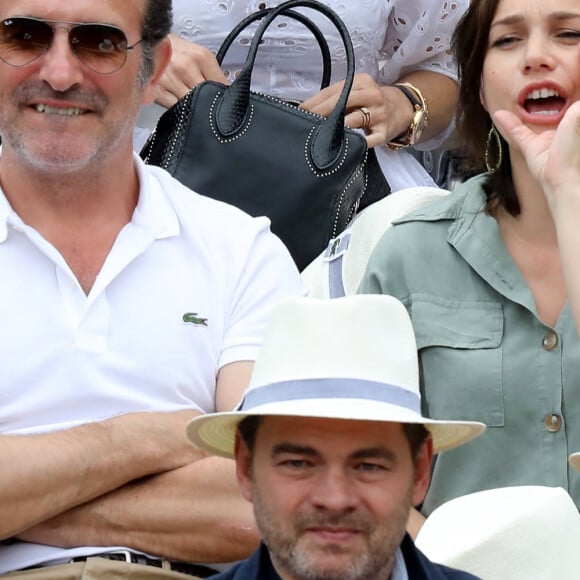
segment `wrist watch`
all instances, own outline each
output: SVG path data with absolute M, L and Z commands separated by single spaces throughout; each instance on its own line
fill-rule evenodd
M 428 124 L 428 109 L 427 104 L 420 90 L 415 86 L 410 83 L 397 83 L 392 86 L 402 91 L 413 106 L 414 111 L 410 126 L 405 132 L 390 141 L 386 144 L 387 148 L 393 150 L 405 148 L 415 144 L 418 140 L 422 132 Z

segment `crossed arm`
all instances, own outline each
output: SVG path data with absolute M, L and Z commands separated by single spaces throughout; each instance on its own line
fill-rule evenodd
M 258 539 L 250 504 L 244 501 L 236 484 L 233 461 L 206 456 L 185 439 L 185 424 L 196 414 L 195 410 L 170 413 L 134 413 L 64 431 L 40 435 L 0 437 L 0 529 L 0 538 L 15 537 L 22 540 L 64 547 L 83 545 L 126 546 L 165 558 L 204 562 L 231 561 L 247 556 L 257 545 Z M 219 410 L 232 408 L 246 385 L 252 364 L 243 362 L 225 366 L 218 377 L 217 404 Z

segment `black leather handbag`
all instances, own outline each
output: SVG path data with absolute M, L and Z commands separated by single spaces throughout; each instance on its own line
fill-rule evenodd
M 326 247 L 329 240 L 344 229 L 366 195 L 373 201 L 391 192 L 372 151 L 368 150 L 364 136 L 344 126 L 345 107 L 354 77 L 354 52 L 349 34 L 341 19 L 330 9 L 316 0 L 288 0 L 277 7 L 258 12 L 241 21 L 224 41 L 216 57 L 220 65 L 232 42 L 250 23 L 261 19 L 240 74 L 230 86 L 208 81 L 200 84 L 163 114 L 140 154 L 146 162 L 161 166 L 194 191 L 234 205 L 254 216 L 264 215 L 270 218 L 272 231 L 285 242 L 300 271 Z M 279 15 L 298 19 L 313 33 L 321 49 L 323 64 L 321 87 L 328 86 L 330 79 L 330 53 L 324 36 L 312 21 L 302 14 L 291 10 L 296 7 L 312 8 L 328 17 L 339 31 L 346 50 L 347 72 L 344 87 L 335 108 L 327 118 L 299 109 L 295 104 L 264 94 L 251 91 L 251 76 L 257 52 L 264 32 Z

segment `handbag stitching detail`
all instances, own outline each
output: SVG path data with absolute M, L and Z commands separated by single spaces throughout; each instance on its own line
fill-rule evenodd
M 191 116 L 191 102 L 194 91 L 190 91 L 178 104 L 180 108 L 177 125 L 175 130 L 172 135 L 168 148 L 167 156 L 159 162 L 159 166 L 164 169 L 168 170 L 176 150 L 178 141 L 183 129 L 187 117 Z M 144 158 L 144 163 L 149 164 L 152 153 L 155 151 L 158 137 L 158 124 L 153 131 L 146 145 L 147 152 Z
M 341 212 L 340 210 L 344 201 L 346 193 L 349 189 L 361 175 L 361 173 L 364 173 L 364 181 L 365 185 L 362 192 L 350 209 L 344 228 L 350 221 L 350 220 L 355 213 L 366 190 L 367 177 L 365 170 L 364 172 L 367 157 L 366 154 L 363 163 L 358 170 L 354 173 L 341 192 L 339 196 L 334 218 L 332 232 L 332 238 L 336 237 L 339 232 L 339 221 L 341 216 Z
M 340 159 L 332 169 L 322 172 L 318 170 L 309 157 L 309 152 L 311 149 L 311 145 L 314 134 L 319 127 L 313 127 L 308 136 L 306 141 L 304 150 L 306 161 L 315 176 L 320 177 L 320 178 L 329 176 L 337 172 L 343 165 L 347 159 L 349 147 L 349 139 L 345 135 L 342 158 Z
M 180 135 L 186 119 L 187 115 L 190 110 L 189 104 L 191 100 L 193 94 L 191 90 L 186 100 L 188 104 L 185 108 L 184 106 L 179 117 L 177 130 L 175 134 L 174 138 L 171 143 L 166 164 L 166 167 L 168 167 L 175 152 L 177 144 L 178 139 L 178 135 Z
M 216 117 L 214 113 L 219 103 L 218 102 L 223 94 L 218 92 L 215 97 L 210 107 L 209 114 L 209 122 L 213 133 L 218 141 L 223 144 L 234 142 L 245 134 L 250 127 L 254 116 L 254 105 L 250 103 L 249 108 L 248 120 L 243 128 L 238 130 L 238 132 L 232 137 L 224 137 L 220 132 L 215 121 Z

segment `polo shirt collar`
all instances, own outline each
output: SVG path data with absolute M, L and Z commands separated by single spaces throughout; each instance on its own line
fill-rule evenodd
M 133 226 L 153 232 L 156 239 L 160 239 L 177 236 L 180 232 L 180 225 L 175 211 L 158 180 L 148 172 L 144 163 L 138 155 L 134 153 L 134 160 L 140 186 L 138 202 L 131 221 Z M 25 225 L 10 205 L 4 193 L 0 187 L 0 243 L 6 242 L 8 232 L 8 225 L 24 226 Z
M 162 187 L 160 182 L 155 176 L 148 172 L 144 163 L 136 153 L 134 153 L 134 161 L 140 185 L 139 199 L 131 221 L 132 226 L 155 232 L 156 239 L 161 239 L 178 236 L 180 232 L 180 227 L 177 215 Z
M 8 222 L 10 215 L 14 213 L 7 200 L 3 192 L 0 188 L 0 243 L 6 242 L 7 236 Z

